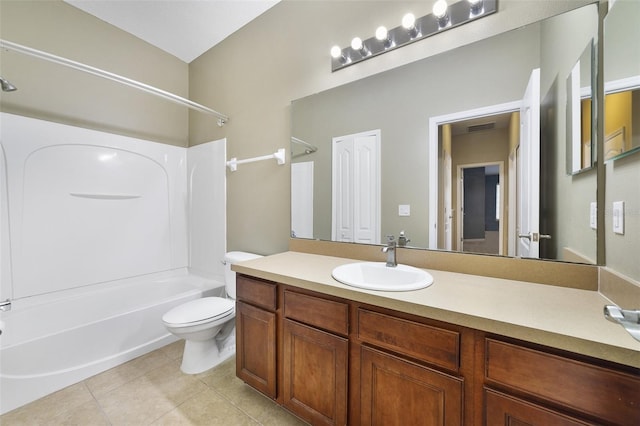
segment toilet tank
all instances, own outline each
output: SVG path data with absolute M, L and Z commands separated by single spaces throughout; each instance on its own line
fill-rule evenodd
M 231 270 L 231 265 L 241 262 L 262 257 L 264 256 L 251 253 L 238 251 L 235 251 L 226 253 L 224 257 L 225 271 L 225 285 L 227 294 L 230 298 L 235 299 L 236 297 L 236 273 Z

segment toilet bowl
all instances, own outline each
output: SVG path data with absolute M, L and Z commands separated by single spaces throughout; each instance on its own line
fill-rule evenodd
M 225 272 L 225 288 L 227 297 L 206 297 L 187 302 L 172 309 L 162 316 L 162 320 L 167 330 L 176 336 L 185 340 L 185 346 L 182 360 L 181 369 L 186 374 L 197 374 L 212 368 L 235 354 L 235 316 L 236 274 L 231 269 L 231 265 L 243 261 L 257 258 L 262 256 L 244 252 L 229 252 L 224 256 Z

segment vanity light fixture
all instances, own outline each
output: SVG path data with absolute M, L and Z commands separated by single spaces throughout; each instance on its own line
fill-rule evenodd
M 450 22 L 448 11 L 448 6 L 446 0 L 438 0 L 433 4 L 432 12 L 438 24 L 438 29 L 445 29 Z
M 403 16 L 402 21 L 402 26 L 408 33 L 410 38 L 413 39 L 419 36 L 419 31 L 416 25 L 416 19 L 413 13 L 408 13 Z
M 468 0 L 470 7 L 470 16 L 474 16 L 482 13 L 483 11 L 483 0 Z
M 376 40 L 382 42 L 385 48 L 386 49 L 392 46 L 393 42 L 386 27 L 382 26 L 380 26 L 376 29 L 375 36 Z
M 331 48 L 330 53 L 331 55 L 334 60 L 338 60 L 340 64 L 345 65 L 348 61 L 349 63 L 349 58 L 344 54 L 342 49 L 339 46 L 335 45 Z
M 497 12 L 497 0 L 459 0 L 452 4 L 447 4 L 447 0 L 434 0 L 432 13 L 417 18 L 412 13 L 408 13 L 403 16 L 400 26 L 391 29 L 381 26 L 376 29 L 375 36 L 364 40 L 358 37 L 353 39 L 351 45 L 342 49 L 338 46 L 332 46 L 331 51 L 331 59 L 332 72 L 348 66 L 428 37 L 448 29 L 453 28 Z
M 363 58 L 367 57 L 370 53 L 366 46 L 364 44 L 361 38 L 357 37 L 354 37 L 351 42 L 351 49 L 359 53 L 362 58 Z

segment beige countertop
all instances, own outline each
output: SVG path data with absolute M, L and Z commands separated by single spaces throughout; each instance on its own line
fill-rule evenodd
M 394 292 L 365 290 L 345 285 L 332 278 L 331 272 L 337 266 L 359 260 L 289 251 L 232 265 L 232 269 L 241 273 L 331 295 L 502 335 L 640 368 L 640 344 L 619 325 L 606 320 L 603 315 L 603 306 L 612 303 L 599 292 L 435 270 L 427 270 L 434 278 L 434 283 L 425 289 L 403 292 Z

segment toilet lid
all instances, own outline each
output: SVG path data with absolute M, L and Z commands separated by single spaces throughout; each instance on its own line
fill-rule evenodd
M 234 309 L 235 303 L 233 300 L 219 297 L 207 297 L 199 299 L 193 300 L 178 306 L 172 309 L 163 315 L 162 319 L 165 323 L 174 324 L 183 324 L 197 322 L 222 316 L 225 316 Z

